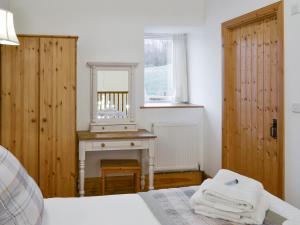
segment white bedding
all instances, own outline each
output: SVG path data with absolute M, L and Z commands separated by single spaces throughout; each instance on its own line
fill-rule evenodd
M 45 211 L 43 225 L 161 225 L 157 220 L 139 195 L 135 194 L 128 194 L 126 195 L 117 195 L 97 197 L 73 198 L 61 198 L 45 199 Z
M 142 225 L 160 225 L 160 224 L 138 194 L 128 194 L 126 195 L 118 195 L 98 197 L 74 198 L 61 198 L 45 199 L 45 212 L 43 225 Z M 300 218 L 300 210 L 294 207 L 274 196 L 266 192 L 267 197 L 270 198 L 271 204 L 271 210 L 288 219 Z

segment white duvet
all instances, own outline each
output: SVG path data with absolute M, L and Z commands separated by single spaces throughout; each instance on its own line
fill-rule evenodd
M 45 199 L 45 211 L 43 225 L 161 225 L 141 198 L 136 194 L 128 194 L 126 195 L 118 195 L 98 197 L 74 198 L 61 198 Z M 271 205 L 271 210 L 288 219 L 300 218 L 300 211 L 294 207 L 274 196 L 266 192 L 266 196 L 270 199 Z
M 125 195 L 117 195 L 97 197 L 73 198 L 61 198 L 45 199 L 45 211 L 43 225 L 160 225 L 160 224 L 142 199 L 136 194 L 129 194 Z

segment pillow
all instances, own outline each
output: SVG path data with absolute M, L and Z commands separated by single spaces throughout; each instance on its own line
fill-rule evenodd
M 17 159 L 7 150 L 4 147 L 0 146 L 0 224 L 11 225 L 42 225 L 42 220 L 44 205 L 43 197 L 39 188 L 32 178 L 30 177 Z

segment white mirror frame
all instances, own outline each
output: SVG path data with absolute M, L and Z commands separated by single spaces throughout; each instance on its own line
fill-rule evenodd
M 91 126 L 99 125 L 99 126 L 103 125 L 126 124 L 131 123 L 135 123 L 135 81 L 134 77 L 135 73 L 135 70 L 139 63 L 120 63 L 112 62 L 114 63 L 104 62 L 89 62 L 86 64 L 90 67 L 91 73 L 91 93 L 90 97 L 91 101 L 91 122 Z M 129 113 L 127 118 L 120 118 L 104 119 L 98 120 L 97 117 L 97 72 L 102 70 L 124 70 L 128 71 L 128 90 L 129 94 L 128 97 L 129 109 Z

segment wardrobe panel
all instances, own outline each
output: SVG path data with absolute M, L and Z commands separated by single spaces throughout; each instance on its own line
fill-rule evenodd
M 40 63 L 41 76 L 40 80 L 40 185 L 44 195 L 49 197 L 56 196 L 62 197 L 75 196 L 76 190 L 76 98 L 76 38 L 41 38 L 40 41 L 41 46 Z
M 13 46 L 1 45 L 1 123 L 0 130 L 1 134 L 0 140 L 1 144 L 12 152 L 20 161 L 31 176 L 39 183 L 39 170 L 38 166 L 39 156 L 39 145 L 38 141 L 39 125 L 39 67 L 39 38 L 31 37 L 19 37 L 20 45 L 18 46 Z

